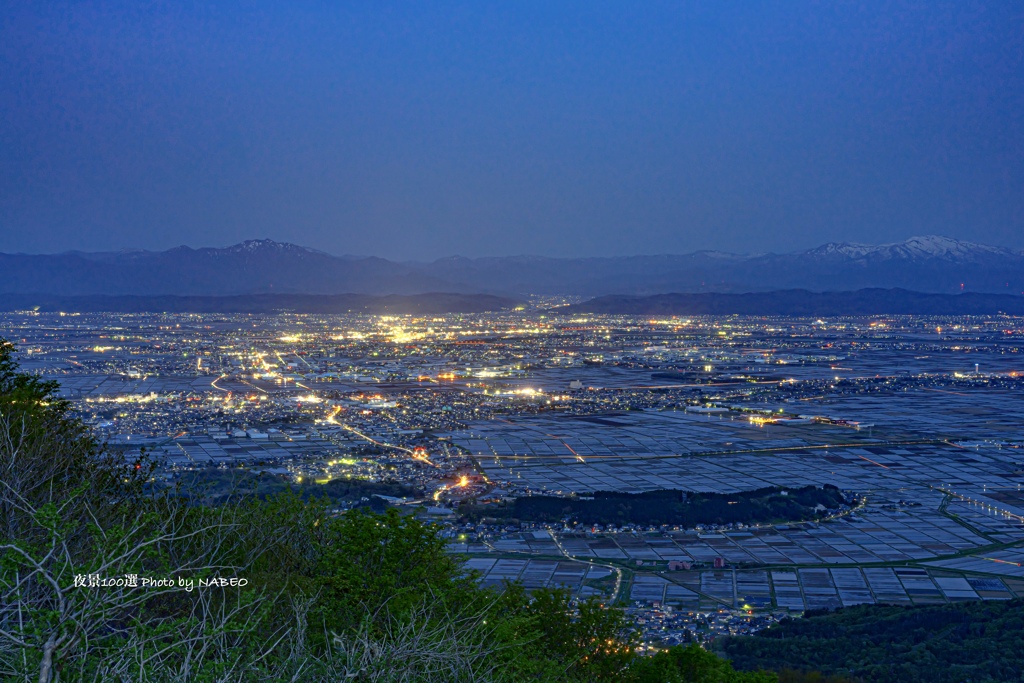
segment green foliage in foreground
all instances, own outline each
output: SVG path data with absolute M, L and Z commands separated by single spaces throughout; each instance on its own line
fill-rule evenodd
M 7 343 L 0 343 L 0 681 L 212 683 L 247 682 L 419 682 L 618 681 L 630 683 L 773 681 L 774 675 L 737 673 L 727 663 L 693 645 L 641 659 L 636 652 L 637 638 L 622 612 L 593 599 L 573 604 L 564 591 L 526 591 L 514 584 L 499 592 L 480 588 L 446 549 L 437 529 L 391 510 L 383 514 L 361 511 L 333 516 L 330 503 L 288 491 L 272 496 L 235 496 L 216 506 L 200 505 L 178 492 L 150 488 L 146 465 L 129 466 L 105 455 L 54 394 L 55 387 L 18 373 Z M 90 587 L 90 575 L 107 584 Z
M 690 527 L 698 525 L 740 523 L 748 525 L 813 519 L 821 515 L 819 506 L 828 509 L 838 509 L 845 501 L 839 489 L 830 485 L 822 487 L 809 486 L 787 489 L 771 487 L 731 494 L 724 494 L 663 490 L 635 493 L 598 491 L 590 498 L 570 498 L 547 496 L 522 497 L 507 505 L 465 506 L 460 510 L 467 518 L 478 519 L 486 516 L 501 519 L 516 519 L 523 522 L 557 522 L 569 517 L 582 524 L 621 525 L 626 524 L 657 525 L 666 524 Z
M 975 601 L 929 606 L 906 607 L 869 605 L 846 608 L 829 613 L 810 613 L 801 619 L 790 619 L 753 636 L 730 638 L 721 642 L 720 648 L 740 668 L 813 669 L 829 674 L 845 675 L 868 682 L 943 683 L 1024 681 L 1024 599 L 1006 601 Z
M 735 671 L 729 663 L 693 643 L 686 647 L 678 646 L 659 652 L 653 656 L 637 660 L 631 668 L 631 680 L 655 683 L 687 683 L 693 681 L 724 683 L 774 683 L 778 680 L 775 674 L 762 671 L 746 672 Z

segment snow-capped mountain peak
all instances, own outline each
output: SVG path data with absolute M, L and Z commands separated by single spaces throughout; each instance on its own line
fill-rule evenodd
M 280 242 L 270 239 L 251 239 L 222 249 L 216 250 L 225 253 L 241 253 L 245 254 L 268 253 L 289 253 L 316 254 L 323 254 L 324 252 L 307 247 L 297 245 L 290 243 Z
M 902 242 L 878 245 L 871 245 L 855 243 L 830 243 L 806 252 L 806 255 L 818 258 L 845 258 L 857 260 L 921 260 L 938 259 L 950 261 L 969 261 L 992 256 L 1014 256 L 1013 252 L 1006 249 L 935 235 L 912 237 Z
M 806 252 L 807 255 L 819 257 L 833 257 L 837 256 L 841 257 L 858 258 L 864 256 L 879 248 L 875 245 L 855 243 L 841 243 L 831 242 Z
M 922 258 L 955 258 L 968 256 L 978 253 L 999 253 L 1001 249 L 971 242 L 962 241 L 942 236 L 929 235 L 911 237 L 902 243 L 883 246 L 893 251 L 898 251 L 908 256 Z

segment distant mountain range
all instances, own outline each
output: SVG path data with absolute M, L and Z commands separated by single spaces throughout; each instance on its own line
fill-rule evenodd
M 308 248 L 266 240 L 251 240 L 231 247 L 193 249 L 185 246 L 161 252 L 135 251 L 96 253 L 74 252 L 46 255 L 0 254 L 0 293 L 68 296 L 125 295 L 226 296 L 260 294 L 420 294 L 432 292 L 485 293 L 516 297 L 531 294 L 593 296 L 709 292 L 759 292 L 788 289 L 819 291 L 855 290 L 865 288 L 896 288 L 937 293 L 976 292 L 1024 294 L 1024 252 L 934 236 L 927 236 L 887 245 L 833 243 L 798 253 L 746 255 L 704 251 L 689 254 L 595 258 L 553 258 L 529 256 L 481 258 L 450 257 L 427 263 L 398 262 L 372 257 L 334 256 Z
M 383 259 L 337 257 L 308 248 L 266 240 L 251 240 L 231 247 L 194 249 L 184 246 L 161 252 L 133 251 L 102 253 L 68 252 L 50 255 L 0 254 L 0 293 L 41 293 L 59 295 L 149 295 L 212 296 L 274 293 L 331 294 L 357 293 L 374 294 L 462 291 L 427 273 Z
M 612 294 L 643 295 L 676 292 L 750 292 L 800 288 L 815 291 L 853 290 L 872 287 L 951 293 L 965 291 L 1024 294 L 1024 252 L 933 236 L 912 238 L 902 243 L 876 246 L 833 242 L 809 251 L 787 254 L 742 255 L 711 251 L 674 255 L 568 259 L 534 257 L 458 258 L 443 259 L 430 264 L 428 272 L 440 278 L 465 285 L 490 286 L 517 293 L 566 294 L 589 296 Z

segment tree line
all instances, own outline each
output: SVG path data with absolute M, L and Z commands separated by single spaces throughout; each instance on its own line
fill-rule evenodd
M 829 611 L 808 612 L 800 619 L 788 619 L 751 637 L 729 638 L 718 643 L 719 650 L 739 668 L 807 669 L 854 678 L 867 683 L 899 681 L 903 683 L 1006 683 L 1024 680 L 1024 599 L 958 602 L 947 604 L 903 607 L 898 606 L 864 605 Z
M 821 517 L 824 510 L 837 510 L 847 502 L 838 487 L 827 484 L 821 487 L 809 486 L 788 489 L 772 487 L 728 494 L 663 490 L 634 493 L 599 491 L 590 496 L 567 497 L 541 496 L 520 497 L 505 505 L 463 505 L 459 513 L 471 521 L 487 518 L 525 522 L 558 522 L 568 519 L 586 525 L 675 525 L 692 528 L 698 525 L 724 525 L 741 523 L 747 525 L 805 521 Z

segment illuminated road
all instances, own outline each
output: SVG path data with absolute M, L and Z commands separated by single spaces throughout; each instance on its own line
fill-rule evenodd
M 876 441 L 797 446 L 774 447 L 759 449 L 712 451 L 701 451 L 655 455 L 645 454 L 602 455 L 592 454 L 586 456 L 588 460 L 600 459 L 621 461 L 628 460 L 645 460 L 750 454 L 761 454 L 783 453 L 796 450 L 802 451 L 853 448 L 860 448 L 866 446 L 941 445 L 954 445 L 944 440 L 912 440 L 908 441 Z M 501 458 L 508 460 L 539 460 L 543 466 L 559 467 L 572 465 L 574 463 L 553 462 L 559 456 L 547 455 L 510 455 L 476 454 L 472 457 L 480 460 Z M 886 467 L 872 461 L 868 461 L 881 467 Z
M 941 486 L 928 486 L 934 489 L 959 500 L 981 507 L 994 513 L 1000 514 L 1007 518 L 1016 520 L 1024 524 L 1024 516 L 1018 515 L 1005 509 L 993 505 L 990 500 L 980 500 L 964 494 L 958 493 L 949 488 Z
M 498 421 L 504 422 L 522 429 L 540 434 L 546 437 L 554 439 L 558 441 L 575 456 L 578 462 L 584 463 L 587 461 L 581 456 L 559 436 L 544 432 L 528 425 L 515 423 L 505 419 L 499 419 Z M 512 456 L 516 458 L 520 456 Z
M 621 588 L 623 577 L 622 569 L 612 564 L 604 564 L 594 561 L 585 559 L 581 560 L 570 555 L 564 548 L 559 541 L 555 533 L 548 528 L 549 535 L 562 555 L 568 559 L 574 561 L 582 562 L 610 569 L 614 571 L 616 575 L 616 581 L 609 602 L 613 604 L 617 601 Z
M 264 368 L 268 373 L 285 382 L 294 381 L 297 386 L 312 391 L 313 389 L 296 380 L 291 380 L 285 377 L 280 373 L 272 371 L 266 364 L 264 360 Z M 284 368 L 287 367 L 287 363 L 278 351 L 273 351 Z M 308 362 L 296 353 L 295 351 L 291 352 L 309 368 L 312 369 Z
M 431 461 L 425 452 L 420 452 L 400 446 L 376 440 L 352 427 L 340 422 L 335 419 L 342 409 L 339 405 L 325 419 L 326 422 L 338 426 L 368 442 L 383 448 L 387 448 L 400 451 L 408 454 L 415 460 L 426 463 L 437 468 L 439 466 Z
M 554 532 L 548 530 L 549 534 L 563 557 L 570 561 L 590 565 L 601 567 L 615 572 L 616 578 L 612 593 L 609 599 L 609 603 L 615 603 L 620 593 L 623 581 L 623 570 L 617 566 L 583 558 L 577 558 L 569 555 L 559 542 Z M 510 550 L 502 550 L 495 547 L 492 543 L 481 539 L 481 543 L 495 553 L 503 554 L 524 555 L 531 557 L 533 559 L 541 559 L 543 556 L 536 555 L 528 551 Z
M 270 394 L 267 391 L 245 380 L 240 377 L 234 379 L 236 379 L 246 385 L 264 394 Z
M 451 485 L 442 485 L 439 489 L 435 491 L 432 497 L 434 501 L 439 501 L 441 496 L 445 491 L 457 488 L 465 488 L 470 484 L 468 475 L 462 475 L 458 483 Z M 495 550 L 497 550 L 491 546 L 485 542 L 485 544 Z

